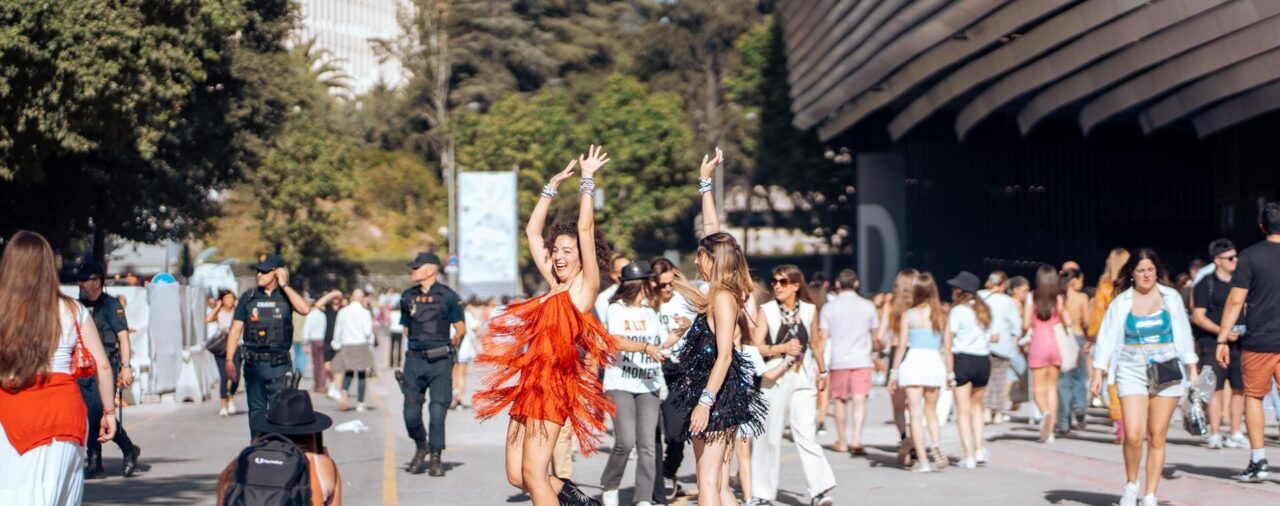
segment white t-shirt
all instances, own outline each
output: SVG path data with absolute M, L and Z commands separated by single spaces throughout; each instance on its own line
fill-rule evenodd
M 752 345 L 743 345 L 740 352 L 743 357 L 753 368 L 754 375 L 758 377 L 763 375 L 766 371 L 766 363 L 761 353 L 758 348 Z
M 599 293 L 595 302 L 593 310 L 598 319 L 607 327 L 607 311 L 610 304 L 610 300 L 617 291 L 619 287 L 620 283 L 616 283 L 611 286 L 603 290 Z
M 1018 353 L 1016 342 L 1022 333 L 1022 314 L 1019 304 L 1010 296 L 1003 293 L 986 290 L 980 290 L 978 294 L 988 306 L 991 312 L 992 323 L 990 328 L 1000 337 L 998 342 L 990 347 L 998 356 L 1009 358 Z
M 689 305 L 686 299 L 678 293 L 673 293 L 672 298 L 660 305 L 659 312 L 660 321 L 662 322 L 667 333 L 677 330 L 680 326 L 678 318 L 683 318 L 687 319 L 690 326 L 697 315 L 693 307 Z M 680 340 L 672 348 L 673 353 L 681 348 L 684 342 L 683 335 Z
M 851 369 L 873 367 L 872 352 L 872 341 L 874 332 L 879 326 L 877 311 L 873 303 L 851 291 L 842 291 L 835 298 L 824 306 L 819 316 L 820 329 L 828 332 L 830 337 L 827 346 L 826 356 L 831 369 Z
M 661 369 L 661 364 L 642 352 L 620 352 L 618 359 L 613 365 L 606 367 L 603 382 L 605 390 L 617 390 L 637 394 L 657 392 L 662 388 L 664 379 Z M 620 302 L 610 303 L 606 311 L 607 328 L 610 334 L 637 342 L 660 346 L 666 334 L 665 328 L 662 324 L 656 311 L 648 307 L 637 307 L 625 306 Z
M 303 338 L 309 341 L 323 341 L 325 337 L 327 326 L 326 316 L 324 311 L 316 308 L 305 316 L 303 327 Z
M 336 350 L 346 347 L 371 344 L 373 335 L 372 316 L 369 310 L 359 303 L 353 303 L 338 311 L 335 323 L 335 330 L 332 347 Z
M 975 311 L 968 305 L 953 305 L 948 317 L 948 329 L 953 333 L 952 352 L 970 355 L 987 356 L 990 352 L 990 342 L 988 338 L 991 334 L 979 322 Z

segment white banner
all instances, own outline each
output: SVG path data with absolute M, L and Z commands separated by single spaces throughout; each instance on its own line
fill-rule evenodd
M 515 172 L 461 172 L 458 179 L 458 223 L 460 287 L 455 287 L 464 298 L 472 295 L 497 297 L 520 293 L 520 280 L 518 270 L 517 177 Z

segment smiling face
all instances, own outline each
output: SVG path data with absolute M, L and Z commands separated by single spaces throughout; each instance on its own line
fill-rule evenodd
M 550 252 L 553 272 L 558 282 L 565 282 L 581 271 L 581 260 L 577 240 L 569 235 L 561 235 L 555 238 Z
M 222 295 L 221 300 L 223 307 L 235 307 L 235 295 L 231 292 L 228 291 Z
M 1238 254 L 1236 250 L 1232 249 L 1224 252 L 1216 256 L 1214 259 L 1215 266 L 1219 269 L 1229 274 L 1233 274 L 1238 266 Z
M 1149 292 L 1156 284 L 1158 277 L 1157 269 L 1154 263 L 1149 259 L 1143 259 L 1138 262 L 1133 271 L 1132 275 L 1135 289 L 1144 293 Z

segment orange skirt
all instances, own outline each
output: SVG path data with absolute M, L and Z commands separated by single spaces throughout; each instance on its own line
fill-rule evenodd
M 535 299 L 508 308 L 492 318 L 483 340 L 485 352 L 476 357 L 477 363 L 495 368 L 483 381 L 484 389 L 472 397 L 477 420 L 490 418 L 510 406 L 509 415 L 516 420 L 544 420 L 563 425 L 570 424 L 585 454 L 594 453 L 602 440 L 605 414 L 614 414 L 614 406 L 604 393 L 597 371 L 612 360 L 617 348 L 599 320 L 576 309 L 566 291 L 542 301 Z

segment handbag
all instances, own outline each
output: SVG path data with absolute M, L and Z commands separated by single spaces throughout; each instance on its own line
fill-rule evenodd
M 76 330 L 77 338 L 76 343 L 72 351 L 70 363 L 71 376 L 76 379 L 82 379 L 91 377 L 96 374 L 97 366 L 96 362 L 84 343 L 79 322 L 73 318 L 73 324 Z
M 205 349 L 215 355 L 225 355 L 226 353 L 228 336 L 228 332 L 224 331 L 220 331 L 217 335 L 206 343 Z
M 1183 375 L 1181 363 L 1178 358 L 1172 358 L 1161 362 L 1152 362 L 1147 365 L 1148 380 L 1149 392 L 1159 392 L 1182 381 Z
M 1064 373 L 1073 370 L 1078 366 L 1080 350 L 1080 347 L 1073 336 L 1067 331 L 1064 324 L 1058 322 L 1053 328 L 1061 359 L 1060 371 Z

